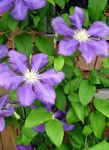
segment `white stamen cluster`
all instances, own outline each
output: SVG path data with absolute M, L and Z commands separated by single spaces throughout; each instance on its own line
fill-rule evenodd
M 23 76 L 24 77 L 24 81 L 27 83 L 32 84 L 36 84 L 39 80 L 39 73 L 33 70 L 30 71 L 29 69 L 27 70 L 26 71 Z
M 86 30 L 84 29 L 80 30 L 81 31 L 77 30 L 74 32 L 74 36 L 73 37 L 75 40 L 81 42 L 79 43 L 83 42 L 87 42 L 88 41 L 90 36 Z

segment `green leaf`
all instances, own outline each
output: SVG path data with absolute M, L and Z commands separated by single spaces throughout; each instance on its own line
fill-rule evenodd
M 24 33 L 20 35 L 17 35 L 14 39 L 15 45 L 18 51 L 24 53 L 29 56 L 32 52 L 32 36 L 28 34 L 24 34 Z
M 9 96 L 11 101 L 17 101 L 17 91 L 15 90 L 10 90 L 9 92 Z
M 56 5 L 55 4 L 54 0 L 47 0 L 47 2 L 51 3 L 52 5 Z
M 89 150 L 109 150 L 109 143 L 104 140 L 104 141 L 101 142 L 88 149 Z
M 56 89 L 56 106 L 59 110 L 64 111 L 66 106 L 66 95 L 64 93 L 63 88 L 59 87 Z
M 80 103 L 74 102 L 72 103 L 71 104 L 73 109 L 75 113 L 79 120 L 83 122 L 84 124 L 84 108 L 83 107 Z
M 65 73 L 66 78 L 71 79 L 73 75 L 73 65 L 72 67 L 66 64 L 65 64 L 63 68 L 63 72 Z
M 100 138 L 101 137 L 106 125 L 105 118 L 105 116 L 100 113 L 96 111 L 97 112 L 92 112 L 90 115 L 90 126 L 94 134 L 97 138 Z
M 99 78 L 101 83 L 102 83 L 104 87 L 109 87 L 109 79 L 108 79 L 102 75 L 100 74 L 99 73 Z
M 93 69 L 89 74 L 89 78 L 90 82 L 92 82 L 94 84 L 100 84 L 99 76 L 97 70 Z
M 38 48 L 40 51 L 41 52 L 45 53 L 49 55 L 54 55 L 55 51 L 53 44 L 53 42 L 50 38 L 43 36 L 36 36 L 35 43 Z
M 56 148 L 55 150 L 70 150 L 70 145 L 68 144 L 62 144 L 61 146 Z
M 109 68 L 109 57 L 107 57 L 103 59 L 103 64 L 104 68 Z
M 58 1 L 60 0 L 55 0 L 55 3 L 62 9 L 64 9 L 65 5 L 65 0 L 62 0 Z
M 52 113 L 47 112 L 44 108 L 39 108 L 35 110 L 33 110 L 31 111 L 26 120 L 25 125 L 26 128 L 31 128 L 39 125 L 51 119 L 52 117 Z
M 62 70 L 62 69 L 64 66 L 64 58 L 60 56 L 56 58 L 55 57 L 54 63 L 54 67 L 56 71 L 58 71 Z
M 84 126 L 84 128 L 82 132 L 85 136 L 87 136 L 91 134 L 92 132 L 92 131 L 89 125 L 85 125 L 87 126 Z
M 104 115 L 109 118 L 109 100 L 102 100 L 94 99 L 94 105 L 96 109 Z
M 68 81 L 66 85 L 64 87 L 64 91 L 66 94 L 70 94 L 71 92 L 76 91 L 79 89 L 80 84 L 82 80 L 82 75 L 81 77 L 77 77 L 72 80 Z
M 62 124 L 59 120 L 55 119 L 51 120 L 49 120 L 45 125 L 46 132 L 48 136 L 54 144 L 58 147 L 60 146 L 63 140 L 64 132 L 64 130 Z
M 83 80 L 80 85 L 79 91 L 79 95 L 80 101 L 83 106 L 86 106 L 92 99 L 96 90 L 96 87 L 90 83 L 88 82 L 90 81 L 84 80 Z
M 100 2 L 97 0 L 89 0 L 88 2 L 89 14 L 92 20 L 95 21 L 99 20 L 101 17 L 103 13 L 104 9 L 107 4 L 107 0 L 101 0 Z M 95 16 L 95 14 L 96 14 L 96 15 Z

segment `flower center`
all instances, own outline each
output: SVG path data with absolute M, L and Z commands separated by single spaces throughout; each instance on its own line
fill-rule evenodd
M 24 73 L 23 77 L 24 75 L 24 81 L 26 81 L 26 83 L 33 84 L 37 83 L 39 80 L 39 73 L 33 70 L 30 71 L 29 69 Z
M 74 33 L 74 39 L 80 42 L 87 42 L 88 41 L 90 36 L 85 29 L 80 30 L 82 31 L 76 30 Z

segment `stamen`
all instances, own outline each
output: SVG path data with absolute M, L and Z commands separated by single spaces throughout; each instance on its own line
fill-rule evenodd
M 76 30 L 74 33 L 74 39 L 80 42 L 87 42 L 88 41 L 90 36 L 86 30 L 84 29 L 80 30 L 82 31 Z
M 24 76 L 24 81 L 27 83 L 32 84 L 36 84 L 39 80 L 39 73 L 33 70 L 30 71 L 29 69 L 24 73 L 23 78 Z

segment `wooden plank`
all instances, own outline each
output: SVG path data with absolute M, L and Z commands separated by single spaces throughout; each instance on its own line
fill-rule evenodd
M 0 150 L 3 150 L 3 146 L 2 142 L 1 133 L 0 134 Z
M 1 134 L 1 137 L 3 149 L 0 149 L 1 150 L 17 150 L 16 147 L 16 139 L 15 141 L 16 137 L 16 136 L 12 128 L 10 127 L 6 128 Z

